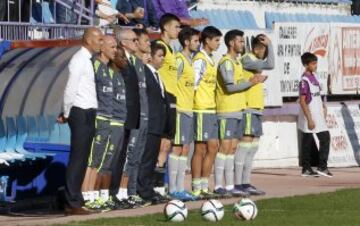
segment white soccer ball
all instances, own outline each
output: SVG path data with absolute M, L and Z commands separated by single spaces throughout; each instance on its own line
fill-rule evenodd
M 206 220 L 214 222 L 219 221 L 223 218 L 224 214 L 224 208 L 221 202 L 217 200 L 212 199 L 212 200 L 207 201 L 202 205 L 201 212 L 202 217 Z
M 171 200 L 166 204 L 164 208 L 164 212 L 165 216 L 168 221 L 176 222 L 180 222 L 184 221 L 187 217 L 188 213 L 188 211 L 185 205 L 182 201 L 178 200 Z
M 256 204 L 251 200 L 247 198 L 243 198 L 238 202 L 234 204 L 233 212 L 234 212 L 235 217 L 241 220 L 249 221 L 255 219 L 258 213 L 258 210 Z

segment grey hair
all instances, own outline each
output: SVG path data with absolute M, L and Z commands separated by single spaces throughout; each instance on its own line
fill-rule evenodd
M 121 44 L 119 43 L 127 38 L 127 36 L 128 32 L 132 30 L 126 29 L 119 29 L 115 31 L 116 42 L 117 42 L 119 46 Z

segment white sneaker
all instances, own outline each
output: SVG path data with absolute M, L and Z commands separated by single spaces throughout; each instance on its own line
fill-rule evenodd
M 120 200 L 127 200 L 129 198 L 127 193 L 127 189 L 119 189 L 119 191 L 117 195 L 115 196 Z
M 3 152 L 1 153 L 0 154 L 0 158 L 4 160 L 13 160 L 14 158 L 7 153 Z
M 8 154 L 13 158 L 11 159 L 23 159 L 24 158 L 24 154 L 20 154 L 15 152 L 5 152 Z
M 0 164 L 4 164 L 8 166 L 9 166 L 9 164 L 6 160 L 2 159 L 0 159 Z

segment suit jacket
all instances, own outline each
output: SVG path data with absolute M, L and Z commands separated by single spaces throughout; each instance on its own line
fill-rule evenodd
M 149 110 L 148 133 L 154 134 L 162 136 L 167 132 L 167 121 L 169 109 L 169 105 L 166 96 L 162 98 L 161 88 L 150 69 L 145 65 L 145 72 L 148 100 Z
M 121 73 L 123 76 L 125 84 L 126 94 L 126 102 L 127 112 L 125 124 L 125 128 L 131 130 L 129 129 L 134 129 L 139 128 L 140 114 L 139 90 L 137 74 L 134 67 L 133 67 L 130 62 L 127 67 L 122 70 Z

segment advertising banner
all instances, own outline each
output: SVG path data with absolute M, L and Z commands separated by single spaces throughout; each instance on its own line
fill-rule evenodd
M 304 70 L 304 68 L 301 62 L 301 55 L 305 52 L 313 52 L 318 58 L 318 69 L 316 73 L 317 77 L 320 82 L 321 88 L 323 94 L 327 94 L 328 63 L 328 54 L 329 44 L 330 28 L 329 24 L 301 23 L 297 24 L 291 23 L 277 23 L 275 26 L 274 31 L 277 40 L 276 53 L 276 65 L 275 70 L 278 76 L 280 76 L 280 84 L 281 94 L 284 96 L 298 96 L 299 88 L 299 81 Z
M 354 118 L 360 122 L 360 113 L 358 109 L 351 108 L 351 112 L 347 107 L 336 105 L 334 106 L 328 106 L 327 122 L 331 138 L 330 147 L 330 151 L 328 161 L 328 167 L 341 167 L 356 166 L 358 165 L 355 159 L 352 143 L 350 142 L 357 142 L 358 147 L 358 139 L 350 139 L 356 133 L 354 130 L 354 126 L 348 126 Z

